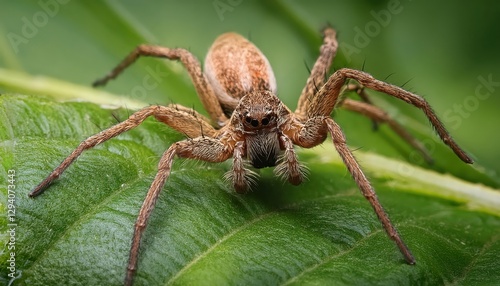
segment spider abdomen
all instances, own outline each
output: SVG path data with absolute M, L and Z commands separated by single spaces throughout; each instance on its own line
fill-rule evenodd
M 277 89 L 275 77 L 269 62 L 262 52 L 252 43 L 240 35 L 235 33 L 225 33 L 217 38 L 209 50 L 205 60 L 205 74 L 217 97 L 222 107 L 228 116 L 232 113 L 241 98 L 249 93 L 260 90 L 266 90 L 276 94 Z

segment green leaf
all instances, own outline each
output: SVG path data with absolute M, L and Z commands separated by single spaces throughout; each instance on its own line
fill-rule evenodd
M 148 43 L 187 48 L 201 59 L 216 36 L 231 29 L 251 38 L 270 60 L 277 78 L 280 98 L 293 109 L 307 77 L 306 65 L 311 66 L 318 52 L 320 27 L 329 22 L 339 30 L 340 49 L 334 67 L 364 68 L 378 78 L 401 84 L 414 77 L 408 88 L 426 97 L 460 144 L 478 159 L 473 166 L 464 164 L 435 137 L 419 110 L 375 93 L 372 98 L 428 146 L 436 163 L 430 167 L 385 126 L 372 133 L 368 119 L 338 109 L 335 115 L 389 215 L 417 259 L 417 266 L 407 266 L 393 243 L 387 238 L 369 205 L 357 189 L 328 139 L 320 148 L 300 151 L 300 157 L 312 171 L 307 181 L 297 188 L 281 182 L 265 168 L 253 193 L 238 196 L 222 178 L 231 163 L 212 164 L 178 160 L 153 213 L 141 247 L 136 285 L 175 284 L 414 284 L 495 285 L 499 279 L 499 202 L 498 153 L 495 139 L 499 98 L 496 86 L 484 86 L 484 78 L 497 82 L 498 39 L 494 38 L 497 16 L 487 17 L 498 3 L 481 6 L 472 2 L 454 6 L 451 14 L 447 3 L 400 2 L 401 12 L 391 14 L 390 21 L 362 47 L 356 44 L 357 35 L 390 7 L 378 1 L 353 2 L 325 1 L 230 1 L 235 5 L 220 15 L 214 6 L 217 1 L 154 1 L 146 4 L 136 1 L 16 1 L 2 3 L 0 30 L 6 37 L 0 37 L 0 91 L 12 94 L 0 96 L 0 186 L 9 186 L 9 170 L 15 170 L 15 237 L 10 236 L 7 216 L 0 216 L 0 239 L 5 242 L 0 255 L 0 284 L 10 283 L 8 258 L 15 253 L 16 285 L 122 284 L 135 219 L 155 173 L 158 159 L 166 148 L 183 136 L 152 120 L 83 154 L 40 198 L 28 199 L 26 194 L 50 173 L 82 140 L 126 118 L 138 108 L 152 104 L 178 103 L 204 111 L 181 64 L 155 59 L 141 59 L 104 89 L 91 89 L 88 84 L 111 69 L 137 44 Z M 1 187 L 0 211 L 7 215 L 9 192 Z M 477 96 L 480 86 L 489 96 Z M 56 101 L 82 99 L 90 103 Z M 464 44 L 464 34 L 475 36 Z M 8 247 L 15 238 L 15 252 Z M 12 95 L 17 93 L 43 96 Z
M 500 194 L 495 190 L 373 154 L 356 151 L 384 206 L 417 259 L 415 267 L 405 264 L 398 250 L 386 235 L 368 203 L 361 195 L 328 140 L 322 147 L 301 151 L 300 156 L 310 169 L 309 180 L 297 188 L 281 182 L 267 169 L 263 170 L 256 190 L 246 195 L 238 195 L 222 179 L 230 164 L 202 164 L 178 160 L 156 206 L 142 242 L 136 284 L 141 285 L 171 284 L 181 285 L 204 284 L 209 285 L 232 284 L 322 284 L 326 283 L 353 284 L 434 284 L 439 283 L 492 285 L 499 279 L 500 231 Z M 3 175 L 10 169 L 16 170 L 15 259 L 19 285 L 84 284 L 117 285 L 123 279 L 134 222 L 143 199 L 156 171 L 156 163 L 163 150 L 182 137 L 154 120 L 148 120 L 139 127 L 86 152 L 40 197 L 28 200 L 27 193 L 45 177 L 83 139 L 115 123 L 117 118 L 123 119 L 132 111 L 104 109 L 89 103 L 59 103 L 39 97 L 2 95 L 1 104 L 3 149 L 0 156 L 13 156 L 13 165 L 3 165 Z M 5 245 L 1 259 L 2 279 L 8 281 L 5 271 L 10 252 Z

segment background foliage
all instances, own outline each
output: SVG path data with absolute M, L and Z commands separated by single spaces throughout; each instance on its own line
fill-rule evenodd
M 390 82 L 401 85 L 410 80 L 405 86 L 426 97 L 446 124 L 455 138 L 487 168 L 500 171 L 497 132 L 499 100 L 498 85 L 480 91 L 492 94 L 486 100 L 477 99 L 476 89 L 481 83 L 478 78 L 491 76 L 494 82 L 500 82 L 497 51 L 500 47 L 499 31 L 495 15 L 499 4 L 494 1 L 467 2 L 443 1 L 436 3 L 413 1 L 313 1 L 229 1 L 237 4 L 224 12 L 217 12 L 213 3 L 227 3 L 223 1 L 192 1 L 156 1 L 146 5 L 135 1 L 106 1 L 102 4 L 73 1 L 58 5 L 55 14 L 36 27 L 34 20 L 43 7 L 32 1 L 10 1 L 2 4 L 0 28 L 4 35 L 11 33 L 24 37 L 26 41 L 14 46 L 6 35 L 0 39 L 0 63 L 2 74 L 13 71 L 59 79 L 85 86 L 106 73 L 136 45 L 145 42 L 167 46 L 188 48 L 201 59 L 216 36 L 227 31 L 236 31 L 251 38 L 268 57 L 276 74 L 280 97 L 293 109 L 308 73 L 303 62 L 311 66 L 317 54 L 320 27 L 330 22 L 339 32 L 341 51 L 334 65 L 340 67 L 362 68 L 364 62 L 365 70 L 382 79 L 389 77 Z M 105 90 L 146 102 L 164 104 L 172 101 L 201 109 L 199 102 L 181 67 L 155 60 L 144 59 Z M 168 73 L 157 87 L 147 91 L 147 95 L 137 92 L 134 87 L 143 85 L 144 78 L 148 73 L 148 69 L 165 69 Z M 381 147 L 368 144 L 357 134 L 370 133 L 370 124 L 361 123 L 355 128 L 346 128 L 351 145 L 378 151 Z M 388 108 L 395 117 L 409 115 L 424 123 L 418 127 L 429 131 L 421 112 L 405 105 L 390 101 L 391 106 L 398 105 L 398 109 Z M 48 94 L 39 81 L 13 86 L 11 81 L 0 83 L 4 91 L 15 91 L 40 88 L 40 93 Z M 356 46 L 358 32 L 374 27 L 373 23 L 380 23 L 379 33 L 372 33 L 366 44 Z M 377 21 L 374 14 L 382 15 L 394 6 L 398 7 L 388 21 Z M 347 46 L 359 47 L 357 52 L 345 57 Z M 344 125 L 354 119 L 345 115 L 338 118 Z M 75 95 L 76 90 L 58 91 L 65 96 Z M 27 21 L 35 26 L 35 33 L 25 27 Z
M 497 200 L 498 176 L 498 87 L 498 29 L 494 17 L 496 2 L 470 3 L 443 2 L 428 4 L 412 1 L 308 1 L 157 1 L 146 4 L 134 1 L 106 1 L 102 2 L 54 1 L 14 1 L 2 3 L 0 33 L 0 91 L 44 96 L 2 96 L 2 170 L 17 169 L 19 235 L 18 268 L 22 283 L 120 283 L 124 270 L 133 222 L 154 172 L 158 156 L 172 142 L 183 138 L 153 121 L 83 156 L 48 193 L 33 201 L 24 196 L 83 139 L 127 117 L 129 109 L 111 110 L 85 103 L 58 103 L 45 96 L 58 100 L 79 99 L 135 109 L 145 105 L 175 102 L 203 110 L 181 65 L 153 59 L 141 59 L 120 78 L 99 91 L 87 87 L 94 79 L 105 74 L 135 46 L 143 42 L 188 48 L 201 59 L 216 36 L 231 29 L 251 38 L 270 60 L 278 81 L 279 95 L 292 110 L 307 76 L 305 65 L 312 66 L 320 43 L 319 30 L 327 21 L 339 30 L 340 52 L 333 66 L 363 68 L 377 77 L 401 85 L 416 92 L 425 95 L 459 143 L 477 159 L 474 167 L 464 165 L 436 139 L 420 111 L 382 95 L 373 94 L 374 99 L 427 144 L 437 164 L 427 165 L 384 126 L 374 133 L 368 120 L 341 110 L 335 115 L 347 135 L 350 144 L 366 168 L 387 210 L 419 260 L 417 267 L 406 267 L 381 228 L 328 143 L 314 150 L 300 153 L 311 169 L 310 181 L 297 189 L 281 183 L 266 169 L 257 191 L 246 196 L 235 195 L 221 178 L 229 166 L 176 163 L 176 168 L 152 218 L 141 253 L 139 283 L 220 283 L 229 281 L 247 284 L 315 283 L 335 279 L 338 283 L 413 284 L 420 282 L 466 284 L 480 281 L 486 284 L 498 281 L 499 225 Z M 9 253 L 4 248 L 1 264 Z M 412 167 L 407 162 L 431 171 Z M 373 156 L 368 151 L 387 157 Z M 2 263 L 2 279 L 6 268 Z

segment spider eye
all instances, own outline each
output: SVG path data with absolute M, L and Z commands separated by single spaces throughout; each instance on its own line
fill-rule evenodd
M 253 118 L 249 116 L 246 116 L 245 119 L 246 123 L 247 123 L 254 127 L 258 127 L 259 126 L 259 122 L 258 120 Z
M 269 124 L 270 120 L 268 115 L 267 117 L 263 118 L 261 122 L 263 126 L 264 125 L 265 126 Z

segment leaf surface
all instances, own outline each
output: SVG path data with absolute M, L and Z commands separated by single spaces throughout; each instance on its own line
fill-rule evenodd
M 245 195 L 236 194 L 222 179 L 230 164 L 205 164 L 178 160 L 156 206 L 143 239 L 136 285 L 247 284 L 263 285 L 336 283 L 341 284 L 424 284 L 447 283 L 466 284 L 478 282 L 491 285 L 499 279 L 497 257 L 500 252 L 500 219 L 497 215 L 500 208 L 498 191 L 394 160 L 359 151 L 355 152 L 375 187 L 382 203 L 417 259 L 416 266 L 406 265 L 397 249 L 386 235 L 368 203 L 361 195 L 328 141 L 320 147 L 298 153 L 311 170 L 307 181 L 297 188 L 278 180 L 269 169 L 264 169 L 255 191 Z M 34 199 L 27 199 L 27 193 L 47 175 L 82 139 L 115 123 L 115 117 L 123 118 L 131 111 L 103 109 L 91 103 L 58 103 L 38 97 L 2 95 L 1 99 L 2 129 L 11 131 L 1 135 L 4 145 L 1 156 L 12 154 L 17 177 L 16 254 L 20 285 L 75 284 L 120 284 L 123 278 L 134 222 L 143 199 L 156 171 L 156 163 L 163 150 L 182 137 L 154 120 L 148 120 L 139 127 L 84 153 L 44 194 Z M 472 189 L 475 196 L 464 194 L 462 189 Z M 404 163 L 405 173 L 394 171 Z M 10 253 L 5 249 L 2 260 Z

